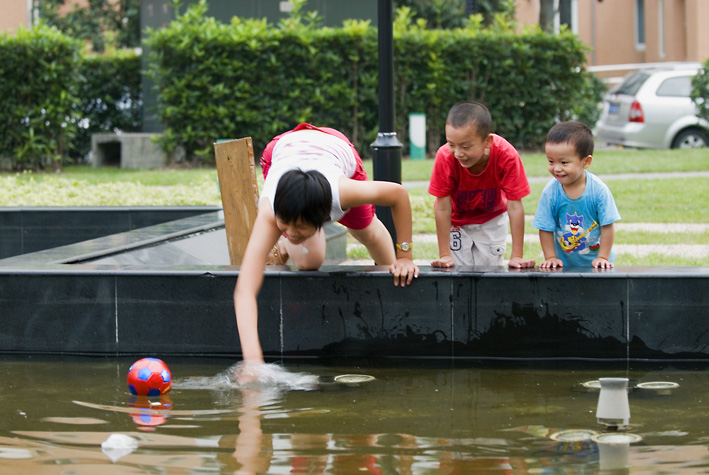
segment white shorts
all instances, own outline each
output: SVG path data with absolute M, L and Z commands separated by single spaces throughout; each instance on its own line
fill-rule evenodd
M 499 266 L 503 265 L 508 233 L 508 212 L 505 213 L 482 224 L 474 224 L 462 226 L 452 226 L 450 233 L 450 249 L 456 265 Z

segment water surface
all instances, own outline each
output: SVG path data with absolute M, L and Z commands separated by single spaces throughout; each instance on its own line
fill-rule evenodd
M 79 358 L 60 361 L 35 357 L 9 358 L 0 359 L 0 473 L 9 473 L 241 473 L 370 473 L 379 474 L 434 473 L 599 473 L 599 447 L 591 440 L 558 440 L 571 431 L 605 432 L 594 416 L 599 393 L 581 384 L 602 377 L 629 377 L 632 386 L 649 381 L 673 381 L 681 385 L 667 394 L 637 388 L 629 393 L 631 416 L 629 432 L 643 437 L 627 449 L 629 473 L 709 473 L 709 426 L 708 422 L 709 378 L 706 368 L 686 365 L 594 364 L 508 364 L 484 362 L 429 365 L 325 366 L 285 363 L 289 374 L 278 372 L 268 385 L 242 387 L 233 379 L 233 360 L 165 360 L 173 373 L 174 387 L 166 397 L 146 399 L 129 395 L 125 377 L 132 360 Z M 331 377 L 348 373 L 373 375 L 376 380 L 353 387 L 333 382 Z

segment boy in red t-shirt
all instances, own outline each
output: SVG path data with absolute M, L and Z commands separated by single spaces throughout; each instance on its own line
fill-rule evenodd
M 435 218 L 440 258 L 431 262 L 432 267 L 452 267 L 456 265 L 496 266 L 503 265 L 508 230 L 507 223 L 508 216 L 512 238 L 512 251 L 508 266 L 512 268 L 534 267 L 534 260 L 523 260 L 524 220 L 524 211 L 521 199 L 531 192 L 520 156 L 514 147 L 502 137 L 492 133 L 492 121 L 489 111 L 484 105 L 474 102 L 462 102 L 453 106 L 449 112 L 445 127 L 447 143 L 438 149 L 428 191 L 435 198 Z

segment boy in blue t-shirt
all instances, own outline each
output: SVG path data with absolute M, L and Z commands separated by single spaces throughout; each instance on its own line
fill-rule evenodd
M 594 146 L 593 135 L 589 128 L 580 122 L 571 121 L 559 123 L 551 129 L 546 139 L 545 148 L 548 161 L 548 171 L 556 178 L 546 185 L 542 193 L 532 226 L 538 229 L 545 260 L 540 264 L 540 268 L 553 268 L 567 266 L 592 266 L 596 268 L 613 268 L 614 221 L 620 220 L 620 216 L 609 188 L 596 176 L 586 170 L 591 165 Z

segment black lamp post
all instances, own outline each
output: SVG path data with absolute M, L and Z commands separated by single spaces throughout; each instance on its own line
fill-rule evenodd
M 373 149 L 373 180 L 388 181 L 401 183 L 401 171 L 402 143 L 398 140 L 395 130 L 393 53 L 393 0 L 378 0 L 378 68 L 379 76 L 378 80 L 379 112 L 379 132 L 376 140 L 371 145 Z M 377 206 L 376 211 L 378 217 L 386 227 L 391 235 L 394 242 L 396 242 L 396 235 L 390 208 Z

